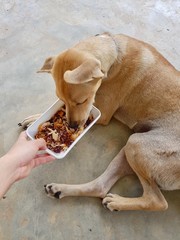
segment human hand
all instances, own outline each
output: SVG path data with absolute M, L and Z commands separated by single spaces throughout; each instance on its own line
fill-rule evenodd
M 46 144 L 44 140 L 45 139 L 28 140 L 25 132 L 22 132 L 16 142 L 10 150 L 6 155 L 7 158 L 8 156 L 9 161 L 12 165 L 14 169 L 14 177 L 15 181 L 19 180 L 23 178 L 27 177 L 33 168 L 45 163 L 53 161 L 55 158 L 46 153 L 38 153 L 39 150 L 45 150 L 46 148 Z

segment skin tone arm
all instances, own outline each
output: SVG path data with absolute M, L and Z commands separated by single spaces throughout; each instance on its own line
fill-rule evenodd
M 0 158 L 0 199 L 2 198 L 5 193 L 6 193 L 13 183 L 24 178 L 28 176 L 33 168 L 45 163 L 53 161 L 55 159 L 54 157 L 47 154 L 48 153 L 42 154 L 38 154 L 39 149 L 40 150 L 45 150 L 46 148 L 46 144 L 44 140 L 43 139 L 39 139 L 33 140 L 31 141 L 27 140 L 27 136 L 25 132 L 22 132 L 16 142 L 6 155 Z

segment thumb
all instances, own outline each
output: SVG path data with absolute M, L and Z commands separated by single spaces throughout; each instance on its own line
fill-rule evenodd
M 47 148 L 45 140 L 41 138 L 34 140 L 34 143 L 39 150 L 45 150 Z
M 24 131 L 20 133 L 19 138 L 21 140 L 27 140 L 27 135 L 25 131 Z

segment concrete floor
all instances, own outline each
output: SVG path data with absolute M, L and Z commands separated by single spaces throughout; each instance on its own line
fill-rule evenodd
M 4 154 L 16 140 L 19 133 L 17 123 L 29 115 L 42 112 L 56 100 L 54 83 L 50 75 L 35 73 L 41 66 L 45 58 L 58 53 L 85 37 L 105 31 L 128 34 L 153 44 L 175 67 L 180 69 L 180 0 L 153 0 L 149 1 L 137 0 L 101 0 L 97 1 L 85 0 L 45 0 L 41 1 L 35 0 L 24 1 L 18 0 L 0 0 L 0 101 L 1 117 L 0 134 L 1 138 L 0 145 L 0 155 Z M 13 185 L 8 193 L 7 198 L 0 203 L 0 240 L 51 240 L 120 240 L 159 240 L 180 239 L 180 191 L 166 192 L 164 194 L 169 204 L 169 209 L 164 212 L 142 212 L 138 211 L 110 212 L 102 207 L 101 199 L 91 198 L 65 198 L 60 201 L 47 198 L 42 186 L 49 182 L 72 183 L 83 183 L 91 180 L 100 175 L 119 150 L 125 144 L 130 132 L 126 127 L 113 119 L 108 127 L 95 126 L 76 146 L 65 159 L 56 161 L 50 164 L 42 166 L 34 170 L 28 178 Z M 113 187 L 112 192 L 128 196 L 138 196 L 141 192 L 141 187 L 136 177 L 126 177 L 120 181 Z

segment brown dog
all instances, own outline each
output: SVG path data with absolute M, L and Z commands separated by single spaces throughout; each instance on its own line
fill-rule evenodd
M 49 184 L 45 187 L 47 194 L 58 198 L 62 198 L 68 196 L 91 196 L 103 198 L 103 203 L 109 210 L 163 210 L 167 209 L 168 205 L 159 188 L 169 190 L 180 189 L 180 85 L 180 72 L 175 69 L 167 60 L 150 45 L 124 35 L 113 35 L 106 33 L 91 37 L 79 43 L 66 51 L 55 57 L 48 58 L 39 72 L 50 72 L 55 80 L 57 96 L 64 101 L 67 111 L 67 116 L 69 123 L 72 127 L 83 124 L 87 119 L 93 103 L 100 109 L 102 116 L 99 121 L 100 124 L 107 125 L 113 116 L 133 129 L 135 133 L 131 135 L 126 144 L 116 157 L 112 161 L 104 173 L 93 181 L 85 184 L 77 185 L 56 184 L 56 183 Z M 110 189 L 117 180 L 127 175 L 134 173 L 137 175 L 143 187 L 143 196 L 136 198 L 127 198 L 114 194 L 107 194 Z

